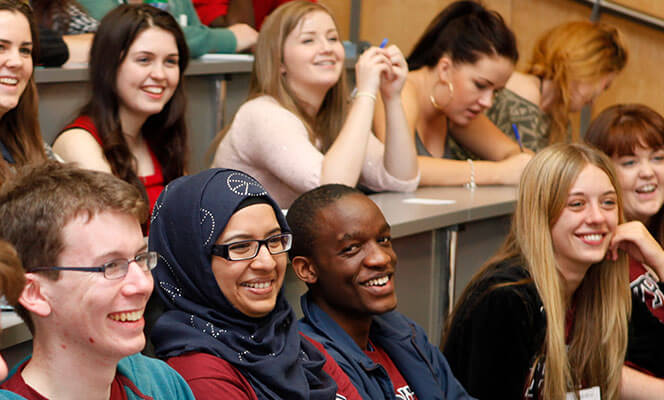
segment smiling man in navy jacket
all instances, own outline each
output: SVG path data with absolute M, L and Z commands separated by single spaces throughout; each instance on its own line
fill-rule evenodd
M 302 332 L 320 342 L 348 375 L 362 396 L 368 399 L 466 399 L 471 398 L 452 374 L 447 362 L 439 350 L 429 342 L 422 328 L 395 310 L 397 304 L 394 282 L 397 257 L 392 248 L 389 226 L 379 208 L 367 197 L 357 190 L 343 185 L 333 184 L 320 187 L 301 195 L 290 208 L 287 217 L 294 236 L 294 243 L 290 254 L 295 274 L 308 285 L 309 291 L 300 299 L 304 316 L 300 323 Z

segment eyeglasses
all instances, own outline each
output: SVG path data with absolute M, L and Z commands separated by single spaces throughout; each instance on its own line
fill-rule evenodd
M 262 245 L 265 245 L 270 254 L 274 255 L 286 252 L 292 248 L 292 233 L 281 233 L 262 240 L 247 240 L 235 242 L 227 244 L 216 244 L 212 246 L 212 254 L 226 259 L 232 261 L 250 260 L 256 257 Z
M 27 272 L 52 271 L 67 271 L 90 272 L 103 272 L 105 278 L 111 280 L 120 279 L 126 276 L 128 272 L 129 265 L 133 262 L 137 263 L 144 272 L 148 272 L 156 267 L 158 259 L 158 253 L 154 251 L 152 251 L 137 254 L 133 259 L 118 259 L 112 260 L 100 266 L 86 267 L 63 267 L 59 266 L 41 267 L 33 268 Z

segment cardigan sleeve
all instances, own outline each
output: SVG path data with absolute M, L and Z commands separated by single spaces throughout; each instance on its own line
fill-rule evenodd
M 186 15 L 187 21 L 187 25 L 182 28 L 190 51 L 192 59 L 207 53 L 234 53 L 237 45 L 235 35 L 229 30 L 225 28 L 211 28 L 202 24 L 191 1 L 189 0 L 171 0 L 172 13 L 177 21 L 180 15 Z
M 420 178 L 419 171 L 416 177 L 408 180 L 402 180 L 393 176 L 385 169 L 384 162 L 384 155 L 385 149 L 384 144 L 377 139 L 373 134 L 370 134 L 363 166 L 359 182 L 371 189 L 375 191 L 386 191 L 409 192 L 415 191 L 418 186 Z
M 78 0 L 79 4 L 84 7 L 88 14 L 94 18 L 99 21 L 105 16 L 105 14 L 114 8 L 118 5 L 118 0 Z
M 238 112 L 228 133 L 230 144 L 244 161 L 257 169 L 266 170 L 295 192 L 302 193 L 321 185 L 321 177 L 324 154 L 310 141 L 308 132 L 302 121 L 295 115 L 281 106 L 271 97 L 264 96 L 245 103 Z M 359 182 L 376 191 L 386 190 L 403 191 L 415 190 L 419 181 L 419 175 L 411 180 L 403 181 L 393 177 L 385 170 L 383 162 L 384 146 L 378 139 L 371 134 Z M 221 160 L 215 160 L 215 165 L 222 165 Z

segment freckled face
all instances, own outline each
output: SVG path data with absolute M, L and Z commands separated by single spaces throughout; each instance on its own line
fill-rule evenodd
M 327 90 L 336 84 L 341 74 L 345 55 L 335 24 L 330 15 L 322 11 L 314 11 L 304 16 L 291 33 L 287 36 L 283 46 L 283 60 L 281 71 L 288 85 L 295 93 L 308 92 L 314 89 L 320 89 Z
M 41 284 L 51 305 L 51 334 L 58 338 L 68 349 L 86 354 L 102 356 L 113 360 L 122 358 L 141 351 L 145 345 L 143 312 L 153 288 L 152 274 L 132 261 L 125 277 L 109 280 L 100 272 L 60 271 L 60 278 L 54 281 L 39 277 Z M 58 258 L 58 265 L 76 267 L 99 266 L 116 259 L 132 259 L 147 249 L 138 220 L 130 215 L 113 211 L 103 211 L 89 219 L 84 215 L 77 216 L 62 228 L 62 233 L 64 248 Z
M 150 27 L 139 33 L 127 51 L 127 55 L 121 64 L 117 72 L 116 83 L 120 106 L 120 113 L 143 116 L 145 117 L 159 113 L 171 98 L 178 84 L 180 71 L 178 60 L 179 56 L 177 45 L 174 36 L 166 30 L 156 27 Z
M 559 267 L 565 271 L 573 272 L 586 271 L 589 266 L 604 259 L 611 239 L 615 232 L 618 221 L 618 209 L 616 192 L 608 176 L 596 166 L 588 164 L 580 173 L 570 190 L 565 207 L 551 229 L 554 251 Z
M 630 219 L 639 220 L 647 224 L 650 218 L 657 213 L 664 204 L 664 148 L 655 149 L 637 146 L 633 154 L 612 157 L 623 192 L 624 206 L 625 215 Z

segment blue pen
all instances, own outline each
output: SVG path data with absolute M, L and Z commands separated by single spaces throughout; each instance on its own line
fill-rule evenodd
M 514 133 L 519 146 L 521 152 L 524 152 L 523 144 L 522 143 L 518 128 L 516 123 L 513 123 L 512 125 L 512 129 Z
M 388 38 L 384 38 L 381 42 L 379 46 L 380 49 L 385 48 L 385 46 L 386 46 L 388 42 Z

